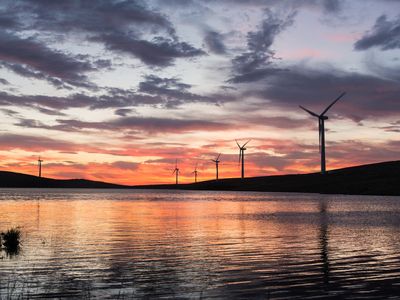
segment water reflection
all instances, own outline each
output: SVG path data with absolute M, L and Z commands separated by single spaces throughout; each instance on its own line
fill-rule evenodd
M 328 207 L 328 203 L 325 199 L 321 199 L 321 202 L 319 203 L 320 209 L 319 208 L 320 216 L 320 230 L 319 237 L 321 253 L 321 257 L 323 268 L 323 273 L 324 283 L 326 287 L 327 288 L 328 288 L 329 282 L 329 264 L 328 241 L 328 212 L 327 214 Z
M 23 233 L 23 247 L 19 257 L 0 259 L 0 298 L 8 296 L 10 283 L 19 282 L 12 295 L 30 294 L 30 298 L 47 296 L 55 298 L 66 295 L 72 298 L 100 297 L 113 299 L 117 297 L 136 298 L 242 298 L 300 299 L 323 298 L 354 298 L 377 299 L 395 297 L 399 292 L 400 278 L 399 198 L 354 197 L 283 194 L 201 192 L 104 191 L 72 190 L 68 192 L 51 190 L 35 191 L 0 190 L 0 229 L 20 225 Z

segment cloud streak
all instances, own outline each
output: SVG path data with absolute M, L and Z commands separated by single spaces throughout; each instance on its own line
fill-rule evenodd
M 247 51 L 233 58 L 232 62 L 233 66 L 233 75 L 227 82 L 234 83 L 253 82 L 280 72 L 283 70 L 272 65 L 275 53 L 271 48 L 276 36 L 289 26 L 293 24 L 294 12 L 283 18 L 277 17 L 272 11 L 267 9 L 265 12 L 265 17 L 262 22 L 258 31 L 250 32 L 247 35 Z
M 11 70 L 22 76 L 33 77 L 39 79 L 47 79 L 56 84 L 61 85 L 61 81 L 51 81 L 51 78 L 56 78 L 70 85 L 89 87 L 90 85 L 85 73 L 94 70 L 93 65 L 83 56 L 78 57 L 58 51 L 54 50 L 32 38 L 22 38 L 4 31 L 0 33 L 0 58 L 2 66 Z
M 372 29 L 369 31 L 354 44 L 354 49 L 360 51 L 369 49 L 375 47 L 380 49 L 384 51 L 385 50 L 400 49 L 400 17 L 391 21 L 387 17 L 386 15 L 381 15 L 376 21 Z

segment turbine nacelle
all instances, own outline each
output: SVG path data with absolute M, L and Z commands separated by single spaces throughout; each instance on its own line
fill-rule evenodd
M 217 157 L 215 158 L 217 159 L 211 159 L 211 161 L 215 162 L 217 165 L 220 161 L 219 158 L 221 154 L 220 152 Z

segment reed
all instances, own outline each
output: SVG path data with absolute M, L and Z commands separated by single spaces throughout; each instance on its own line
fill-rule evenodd
M 0 236 L 0 243 L 8 253 L 17 253 L 20 245 L 21 232 L 19 228 L 10 228 L 12 229 L 8 229 L 5 233 L 1 233 Z

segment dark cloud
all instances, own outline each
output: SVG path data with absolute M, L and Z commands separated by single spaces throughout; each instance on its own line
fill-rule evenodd
M 10 109 L 0 109 L 0 111 L 9 116 L 14 117 L 12 116 L 17 116 L 18 114 L 19 113 L 15 111 Z
M 204 55 L 205 52 L 192 46 L 185 42 L 179 42 L 173 39 L 169 39 L 162 37 L 157 37 L 150 41 L 136 38 L 126 34 L 103 34 L 92 38 L 92 40 L 103 42 L 107 49 L 114 51 L 126 53 L 130 54 L 139 59 L 143 62 L 151 66 L 163 67 L 171 65 L 176 58 L 189 58 Z
M 0 137 L 0 149 L 4 150 L 21 149 L 29 149 L 29 151 L 35 151 L 58 150 L 71 150 L 69 151 L 77 150 L 77 145 L 73 143 L 65 141 L 52 139 L 45 137 L 28 135 L 8 134 L 2 134 Z
M 4 85 L 9 85 L 10 84 L 6 79 L 2 78 L 0 78 L 0 83 Z
M 163 105 L 163 100 L 155 96 L 138 93 L 132 89 L 107 88 L 105 93 L 96 97 L 91 97 L 91 104 L 87 106 L 91 109 L 119 108 L 123 108 L 129 106 L 136 106 L 149 105 L 154 106 L 159 105 Z
M 149 118 L 141 117 L 128 117 L 115 120 L 116 121 L 111 121 L 111 125 L 121 128 L 141 130 L 143 131 L 160 133 L 167 132 L 187 132 L 199 130 L 217 131 L 229 128 L 231 125 L 219 122 L 192 119 L 188 120 L 184 119 L 160 118 L 148 117 Z
M 293 23 L 294 12 L 283 18 L 280 18 L 270 10 L 265 10 L 265 17 L 258 31 L 247 33 L 247 51 L 237 56 L 232 60 L 233 68 L 233 75 L 229 80 L 229 82 L 234 83 L 251 82 L 256 81 L 274 74 L 282 70 L 273 66 L 274 52 L 271 47 L 277 35 Z
M 299 105 L 303 105 L 317 113 L 322 112 L 324 108 L 332 102 L 342 91 L 346 91 L 347 95 L 335 106 L 334 112 L 352 119 L 358 122 L 369 117 L 384 117 L 390 115 L 399 115 L 400 111 L 400 100 L 399 102 L 400 88 L 398 82 L 377 77 L 358 73 L 341 71 L 331 68 L 317 70 L 308 68 L 303 66 L 293 66 L 290 71 L 278 73 L 273 76 L 267 78 L 256 86 L 252 86 L 244 94 L 248 96 L 254 96 L 269 101 L 269 105 L 292 110 L 297 108 Z
M 77 33 L 88 40 L 103 44 L 109 50 L 129 54 L 139 59 L 146 64 L 153 66 L 162 67 L 171 65 L 176 58 L 188 58 L 206 54 L 201 50 L 178 39 L 173 25 L 166 16 L 159 12 L 154 8 L 150 8 L 145 1 L 134 0 L 124 1 L 101 0 L 97 1 L 46 1 L 20 0 L 16 6 L 9 1 L 8 11 L 15 19 L 19 19 L 29 25 L 29 29 L 37 30 L 41 34 L 48 32 L 56 33 L 52 38 L 46 35 L 46 39 L 55 42 L 71 33 Z M 99 61 L 93 64 L 98 67 L 109 67 L 108 62 Z
M 359 40 L 353 45 L 356 50 L 366 50 L 370 48 L 375 47 L 385 50 L 396 49 L 400 48 L 400 17 L 392 21 L 388 20 L 386 15 L 382 15 L 376 20 L 375 24 L 372 29 L 368 32 Z
M 86 57 L 80 56 L 74 56 L 60 51 L 54 50 L 32 38 L 21 38 L 13 34 L 2 31 L 0 34 L 0 55 L 1 65 L 15 72 L 20 75 L 28 77 L 33 77 L 38 79 L 57 78 L 69 84 L 77 86 L 90 86 L 87 77 L 83 74 L 94 69 L 92 64 L 86 60 Z
M 393 122 L 387 125 L 388 126 L 378 127 L 378 128 L 382 129 L 388 132 L 400 132 L 400 121 L 396 121 L 398 122 Z
M 14 95 L 4 92 L 0 92 L 0 106 L 14 106 L 27 107 L 39 110 L 43 113 L 48 113 L 55 116 L 54 110 L 62 110 L 70 108 L 86 107 L 90 107 L 94 105 L 97 101 L 97 97 L 92 97 L 77 93 L 70 96 L 64 97 L 53 96 L 39 95 Z
M 137 112 L 133 109 L 127 108 L 120 108 L 122 109 L 118 109 L 114 111 L 114 114 L 119 116 L 124 117 L 130 114 L 135 113 Z
M 153 30 L 162 30 L 168 32 L 172 37 L 175 33 L 175 29 L 166 16 L 147 6 L 145 1 L 134 0 L 124 1 L 105 0 L 89 1 L 61 1 L 29 0 L 24 2 L 23 9 L 30 12 L 34 20 L 34 27 L 42 30 L 63 32 L 68 31 L 90 32 L 95 34 L 99 33 L 132 32 L 139 32 L 144 29 Z
M 229 5 L 247 6 L 267 7 L 276 6 L 283 7 L 287 9 L 310 8 L 319 9 L 326 13 L 337 13 L 343 9 L 343 0 L 245 0 L 197 0 L 159 0 L 161 5 L 186 6 L 192 6 L 197 3 L 209 4 L 216 3 L 223 3 Z
M 163 78 L 153 75 L 149 75 L 145 77 L 146 81 L 141 82 L 139 85 L 139 90 L 140 92 L 149 93 L 151 94 L 161 92 L 165 93 L 166 91 L 175 90 L 184 91 L 192 87 L 191 85 L 180 82 L 180 80 L 176 78 Z
M 254 124 L 270 127 L 284 129 L 310 128 L 314 128 L 314 123 L 309 121 L 309 120 L 300 119 L 296 119 L 288 117 L 282 116 L 271 117 L 259 116 L 250 116 L 249 118 L 245 118 L 247 124 L 251 123 Z
M 51 127 L 49 126 L 47 126 L 43 123 L 37 120 L 32 119 L 20 118 L 17 124 L 16 122 L 14 125 L 22 127 L 33 128 L 42 128 L 51 129 Z
M 109 122 L 84 122 L 73 120 L 58 120 L 60 124 L 63 128 L 70 128 L 74 130 L 85 128 L 91 129 L 108 130 L 124 129 L 125 130 L 139 130 L 145 132 L 158 133 L 162 134 L 168 132 L 176 133 L 189 132 L 199 130 L 217 131 L 229 128 L 231 126 L 224 123 L 202 120 L 190 120 L 166 118 L 144 117 L 138 117 L 126 117 L 108 121 Z
M 163 118 L 147 117 L 131 116 L 129 117 L 123 117 L 100 122 L 89 122 L 77 120 L 58 119 L 56 125 L 47 125 L 39 121 L 30 119 L 21 119 L 14 125 L 30 128 L 38 128 L 51 130 L 68 131 L 94 130 L 104 130 L 117 131 L 115 130 L 137 131 L 160 134 L 168 132 L 169 133 L 177 133 L 190 132 L 198 130 L 216 131 L 230 128 L 232 126 L 226 123 L 203 120 L 189 119 L 191 120 L 183 119 Z
M 319 2 L 323 3 L 322 4 L 322 8 L 323 6 L 324 11 L 329 12 L 337 12 L 341 10 L 343 2 L 342 0 L 323 0 Z
M 0 11 L 0 28 L 5 29 L 11 29 L 15 30 L 20 28 L 21 26 L 21 25 L 13 15 L 8 13 L 5 11 Z
M 168 107 L 175 107 L 179 105 L 184 103 L 195 102 L 202 102 L 217 103 L 222 101 L 218 97 L 208 96 L 204 96 L 197 94 L 191 93 L 189 90 L 192 86 L 181 82 L 178 78 L 162 78 L 154 75 L 150 75 L 145 77 L 145 81 L 140 82 L 138 92 L 149 95 L 154 96 L 161 100 Z
M 137 90 L 130 89 L 110 88 L 103 89 L 102 94 L 96 95 L 88 95 L 84 93 L 76 93 L 66 96 L 28 95 L 15 95 L 5 92 L 0 92 L 0 106 L 16 106 L 33 108 L 47 114 L 52 115 L 62 114 L 61 110 L 65 110 L 69 108 L 84 108 L 95 109 L 118 108 L 116 115 L 127 114 L 132 107 L 143 106 L 153 106 L 160 107 L 175 108 L 185 103 L 198 102 L 214 104 L 218 104 L 235 100 L 236 96 L 228 93 L 203 95 L 190 92 L 191 85 L 183 83 L 178 78 L 163 78 L 153 75 L 145 76 L 145 81 L 140 82 Z
M 224 39 L 223 35 L 215 31 L 210 30 L 206 32 L 204 39 L 204 43 L 208 50 L 213 53 L 216 54 L 221 55 L 226 54 L 226 47 L 223 41 Z
M 98 97 L 98 101 L 91 106 L 92 109 L 115 107 L 121 107 L 145 105 L 170 108 L 175 108 L 183 104 L 188 103 L 198 102 L 216 104 L 234 100 L 234 97 L 228 94 L 216 94 L 202 95 L 190 92 L 191 85 L 186 84 L 175 78 L 170 78 L 160 77 L 153 75 L 148 75 L 139 84 L 137 90 L 127 90 L 116 88 L 111 88 L 107 89 L 107 94 Z

